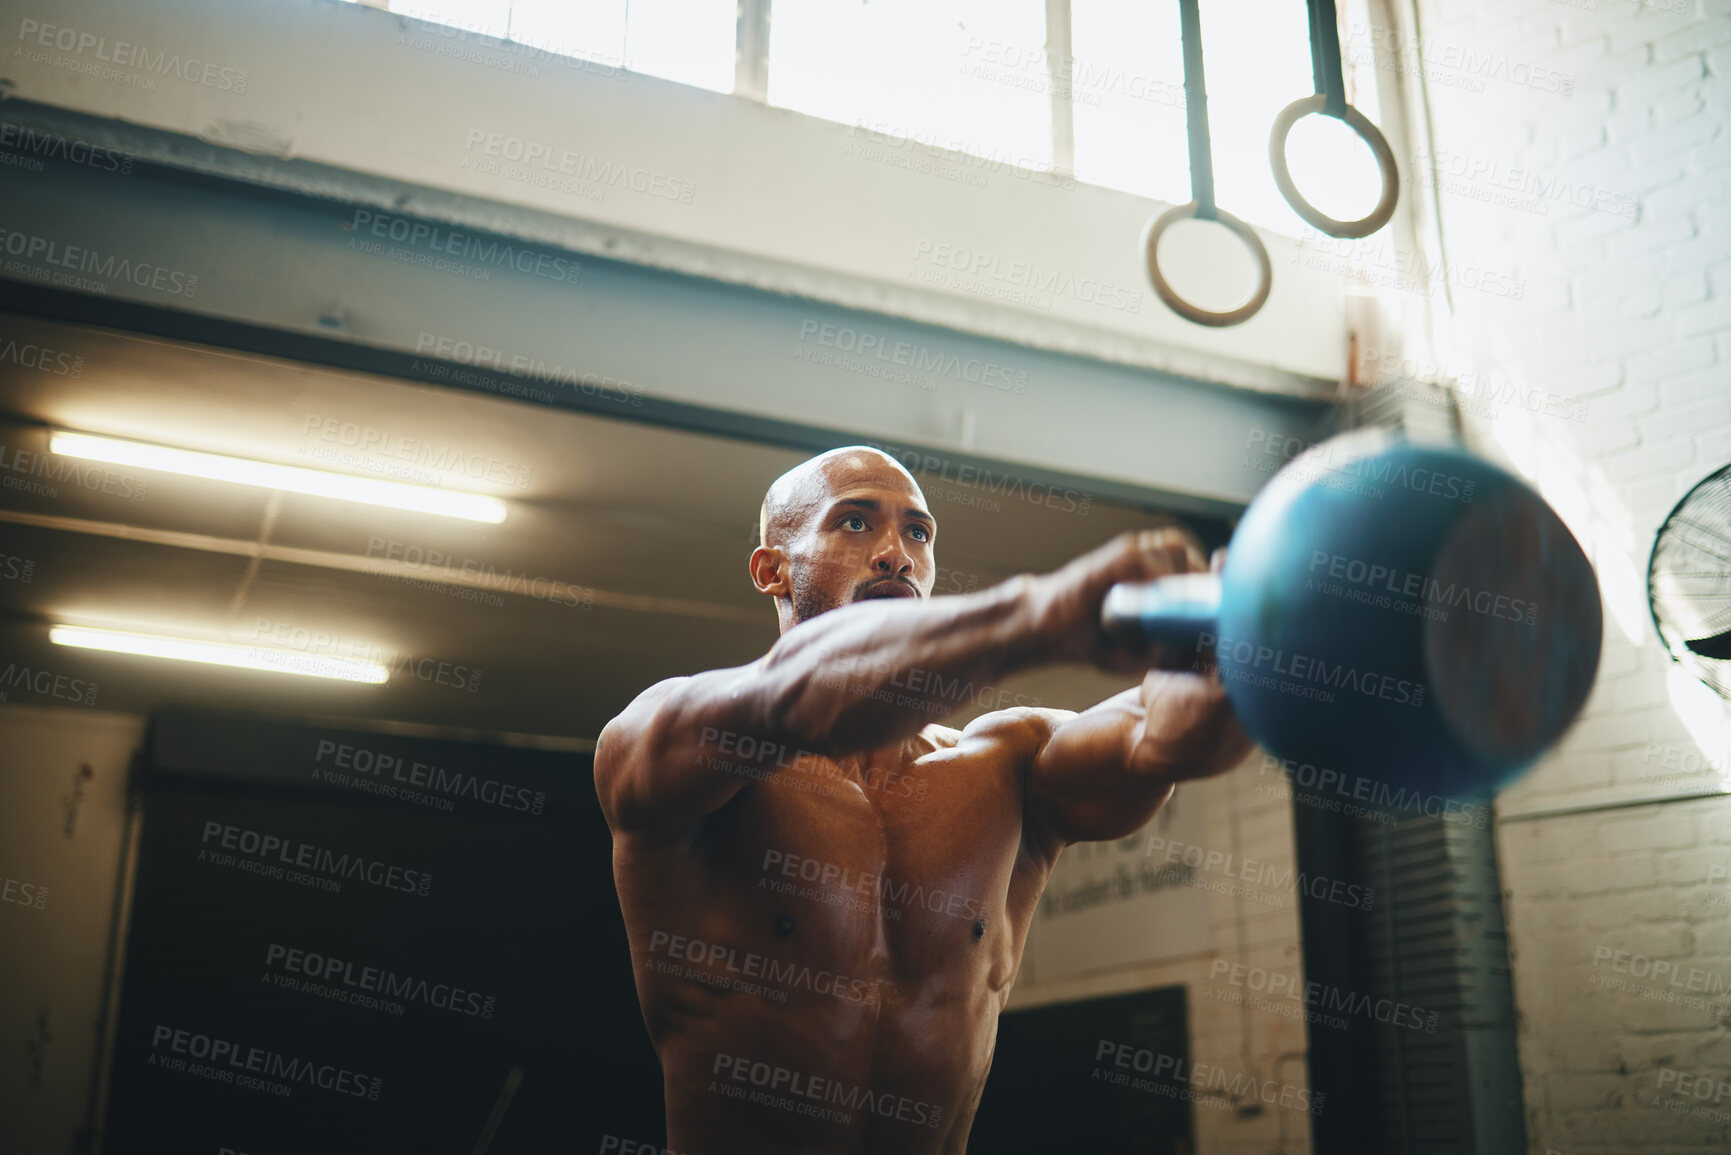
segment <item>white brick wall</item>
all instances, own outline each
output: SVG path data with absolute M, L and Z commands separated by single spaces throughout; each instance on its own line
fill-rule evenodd
M 1446 256 L 1526 277 L 1530 289 L 1519 302 L 1456 288 L 1443 357 L 1585 402 L 1586 423 L 1512 413 L 1468 419 L 1469 436 L 1480 448 L 1518 460 L 1542 443 L 1587 497 L 1585 516 L 1557 503 L 1597 563 L 1609 606 L 1601 674 L 1583 719 L 1554 755 L 1500 799 L 1499 849 L 1511 938 L 1531 1152 L 1731 1152 L 1731 1074 L 1731 801 L 1714 799 L 1584 810 L 1597 804 L 1693 793 L 1717 785 L 1709 761 L 1730 765 L 1722 703 L 1690 732 L 1670 698 L 1667 660 L 1646 621 L 1644 570 L 1655 532 L 1675 500 L 1731 457 L 1731 23 L 1727 0 L 1416 0 L 1427 52 L 1453 45 L 1491 63 L 1480 92 L 1461 84 L 1429 84 L 1434 151 L 1483 157 L 1518 187 L 1524 171 L 1639 203 L 1633 216 L 1551 200 L 1544 211 L 1497 201 L 1475 186 L 1407 187 L 1421 236 L 1439 222 Z M 1496 78 L 1497 61 L 1568 76 L 1570 94 Z M 1410 7 L 1397 0 L 1391 20 L 1410 38 Z
M 1012 993 L 1010 1010 L 1173 985 L 1187 986 L 1191 1063 L 1220 1069 L 1228 1079 L 1248 1078 L 1308 1090 L 1305 1025 L 1296 1019 L 1243 1008 L 1205 997 L 1209 989 L 1225 989 L 1208 977 L 1215 958 L 1302 978 L 1303 968 L 1296 894 L 1284 908 L 1209 892 L 1214 951 L 1207 954 L 1044 982 L 1026 962 Z M 1257 787 L 1276 780 L 1256 773 L 1262 757 L 1254 754 L 1248 763 L 1221 777 L 1178 787 L 1204 796 L 1205 848 L 1256 859 L 1276 874 L 1297 866 L 1291 803 L 1279 792 L 1257 793 Z M 1238 1115 L 1215 1093 L 1193 1109 L 1198 1150 L 1209 1155 L 1306 1155 L 1310 1150 L 1310 1116 L 1289 1107 L 1267 1106 L 1257 1115 Z

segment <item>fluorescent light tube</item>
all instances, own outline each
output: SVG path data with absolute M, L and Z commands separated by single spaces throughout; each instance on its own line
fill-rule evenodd
M 386 667 L 378 663 L 312 654 L 294 650 L 248 644 L 207 641 L 96 628 L 57 625 L 50 628 L 49 638 L 55 644 L 143 656 L 369 684 L 385 684 L 390 676 Z
M 50 449 L 57 454 L 114 464 L 338 499 L 494 524 L 503 522 L 507 515 L 506 502 L 494 497 L 230 457 L 73 432 L 53 431 L 50 435 Z

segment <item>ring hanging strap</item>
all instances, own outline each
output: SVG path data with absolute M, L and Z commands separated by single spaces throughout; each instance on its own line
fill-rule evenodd
M 1345 97 L 1335 0 L 1307 0 L 1315 95 L 1297 99 L 1278 114 L 1271 131 L 1269 148 L 1271 167 L 1277 187 L 1298 216 L 1327 235 L 1342 238 L 1361 238 L 1380 230 L 1392 216 L 1397 203 L 1400 179 L 1395 157 L 1385 137 L 1362 113 L 1346 102 Z M 1296 121 L 1315 112 L 1342 121 L 1363 139 L 1375 156 L 1382 181 L 1382 194 L 1374 210 L 1357 221 L 1340 221 L 1326 215 L 1305 200 L 1292 180 L 1285 152 L 1287 137 Z
M 1346 107 L 1336 10 L 1333 0 L 1307 0 L 1309 9 L 1310 43 L 1315 94 L 1324 97 L 1322 114 L 1344 120 Z
M 1188 136 L 1189 166 L 1196 219 L 1215 221 L 1216 211 L 1199 15 L 1198 0 L 1179 0 Z
M 1149 222 L 1143 233 L 1142 250 L 1151 281 L 1158 297 L 1178 314 L 1198 324 L 1221 327 L 1239 324 L 1256 314 L 1268 298 L 1272 280 L 1272 264 L 1265 247 L 1253 229 L 1237 217 L 1218 209 L 1215 202 L 1211 150 L 1208 126 L 1198 0 L 1179 0 L 1192 198 L 1190 203 L 1171 207 Z M 1173 223 L 1191 218 L 1219 223 L 1233 232 L 1249 248 L 1257 268 L 1257 282 L 1249 300 L 1234 309 L 1223 311 L 1204 310 L 1179 297 L 1162 273 L 1158 261 L 1159 240 Z

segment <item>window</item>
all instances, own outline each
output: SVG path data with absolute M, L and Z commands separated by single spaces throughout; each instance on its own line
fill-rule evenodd
M 1191 199 L 1178 6 L 1173 0 L 1069 0 L 1070 27 L 1048 37 L 1046 0 L 771 0 L 768 102 L 810 114 L 1034 169 L 1067 169 L 1081 180 L 1179 204 Z M 1277 192 L 1268 164 L 1268 134 L 1280 109 L 1313 91 L 1306 5 L 1298 0 L 1234 0 L 1201 5 L 1216 198 L 1222 208 L 1271 230 L 1298 236 L 1306 227 Z M 1317 207 L 1340 218 L 1360 217 L 1374 206 L 1380 188 L 1373 155 L 1348 128 L 1314 115 L 1299 122 L 1289 137 L 1287 154 L 1294 178 Z M 1354 81 L 1353 56 L 1342 48 L 1349 98 L 1375 122 L 1375 94 Z M 1049 51 L 1068 31 L 1069 55 Z
M 768 104 L 1036 171 L 1064 171 L 1083 181 L 1174 203 L 1190 200 L 1179 12 L 1175 0 L 686 0 L 364 0 L 394 12 L 574 58 L 591 60 L 725 93 L 735 93 L 736 75 L 766 76 Z M 1223 0 L 1201 3 L 1216 199 L 1221 208 L 1276 232 L 1299 236 L 1306 228 L 1280 195 L 1269 172 L 1267 141 L 1274 118 L 1289 102 L 1312 93 L 1306 5 L 1298 0 Z M 1381 186 L 1372 153 L 1344 124 L 1315 115 L 1301 120 L 1288 138 L 1292 176 L 1318 209 L 1341 219 L 1363 216 L 1375 203 Z M 1375 123 L 1380 114 L 1363 55 L 1342 44 L 1348 98 Z M 1367 19 L 1364 0 L 1343 0 L 1349 28 Z M 742 33 L 768 10 L 768 39 Z M 1048 14 L 1068 17 L 1068 27 L 1048 29 Z M 736 44 L 755 59 L 736 62 Z M 1068 55 L 1049 48 L 1069 42 Z
M 767 100 L 774 105 L 1036 170 L 1049 170 L 1053 164 L 1051 87 L 1045 64 L 1045 0 L 772 0 Z
M 735 0 L 389 0 L 388 11 L 490 37 L 507 40 L 540 51 L 598 62 L 724 93 L 733 92 L 736 25 Z

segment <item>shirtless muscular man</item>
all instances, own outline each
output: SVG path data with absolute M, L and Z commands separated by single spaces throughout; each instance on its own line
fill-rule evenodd
M 1110 585 L 1207 568 L 1190 539 L 1173 529 L 1125 535 L 1049 574 L 1019 576 L 982 592 L 932 599 L 936 526 L 915 479 L 887 454 L 857 446 L 819 455 L 776 480 L 766 496 L 749 571 L 757 590 L 774 598 L 782 635 L 763 657 L 743 666 L 670 679 L 648 688 L 604 728 L 595 756 L 595 783 L 613 838 L 613 862 L 643 1014 L 663 1069 L 669 1149 L 682 1155 L 963 1153 L 992 1059 L 997 1021 L 1015 979 L 1035 906 L 1062 849 L 1069 843 L 1120 838 L 1141 828 L 1183 780 L 1227 772 L 1252 749 L 1210 668 L 1186 650 L 1125 650 L 1100 629 L 1100 606 Z M 1082 712 L 1020 707 L 982 714 L 960 731 L 934 723 L 964 703 L 962 690 L 1033 666 L 1081 661 L 1143 681 Z

